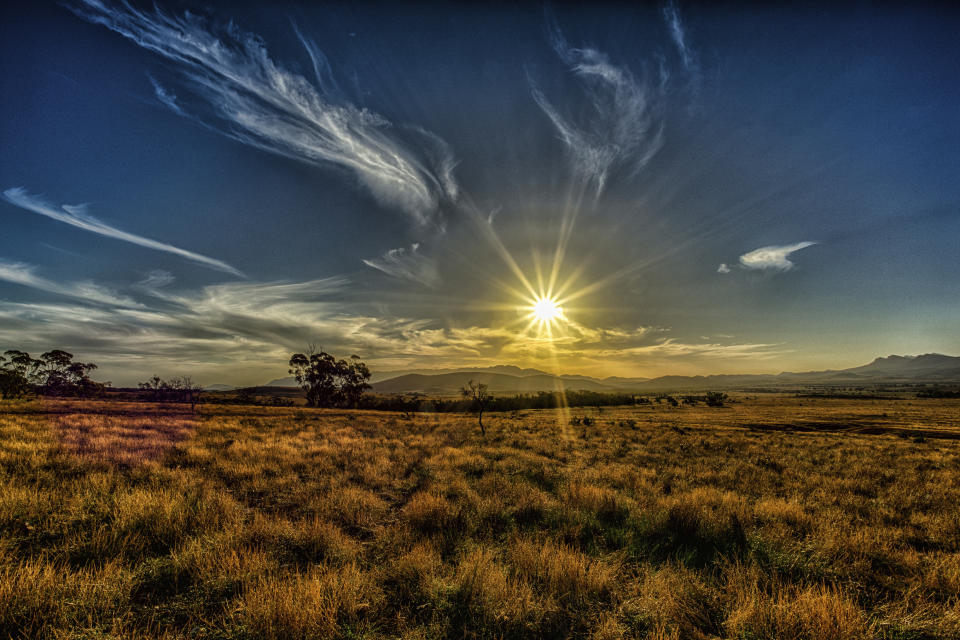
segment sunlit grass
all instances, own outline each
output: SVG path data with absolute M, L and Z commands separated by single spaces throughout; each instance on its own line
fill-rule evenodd
M 72 402 L 7 404 L 0 416 L 0 637 L 381 638 L 503 637 L 646 638 L 947 638 L 960 636 L 960 444 L 957 401 L 830 401 L 743 397 L 727 408 L 653 406 L 568 410 L 592 418 L 590 427 L 564 428 L 551 410 L 492 415 L 484 439 L 471 416 L 206 406 L 198 416 L 155 406 Z

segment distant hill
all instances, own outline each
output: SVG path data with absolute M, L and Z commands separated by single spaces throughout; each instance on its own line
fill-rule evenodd
M 925 354 L 914 356 L 891 355 L 877 358 L 869 364 L 847 369 L 773 374 L 724 374 L 700 376 L 669 375 L 653 378 L 611 376 L 601 379 L 583 375 L 565 375 L 555 376 L 538 369 L 503 365 L 442 369 L 416 369 L 375 373 L 371 380 L 375 392 L 384 394 L 421 393 L 432 395 L 455 395 L 471 379 L 488 385 L 491 392 L 501 394 L 533 393 L 558 389 L 606 392 L 647 392 L 744 388 L 756 386 L 780 386 L 802 384 L 836 384 L 917 383 L 960 382 L 960 357 L 937 354 Z M 294 377 L 272 379 L 265 387 L 297 387 Z M 235 388 L 228 385 L 211 385 L 207 390 L 229 390 Z
M 669 390 L 702 390 L 754 385 L 761 381 L 771 383 L 776 380 L 776 376 L 732 375 L 704 376 L 666 376 L 653 379 L 609 378 L 602 381 L 585 376 L 551 376 L 546 374 L 523 376 L 513 376 L 504 374 L 469 372 L 434 375 L 408 374 L 373 384 L 373 392 L 386 394 L 421 393 L 428 395 L 454 395 L 471 380 L 486 384 L 491 393 L 502 395 L 522 394 L 561 390 L 572 391 L 591 391 L 605 393 L 630 392 L 651 392 Z
M 620 387 L 629 386 L 649 381 L 651 378 L 639 377 L 630 377 L 632 378 L 613 376 L 602 378 L 601 382 L 608 385 Z
M 660 391 L 681 390 L 698 391 L 720 389 L 727 389 L 777 384 L 777 376 L 773 375 L 753 374 L 720 374 L 704 376 L 661 376 L 633 386 L 634 391 Z
M 454 395 L 471 380 L 487 385 L 490 392 L 497 394 L 535 393 L 541 391 L 554 391 L 560 389 L 588 390 L 602 392 L 615 392 L 616 388 L 606 385 L 592 379 L 575 377 L 570 379 L 541 374 L 518 376 L 500 373 L 470 371 L 436 375 L 408 374 L 373 384 L 373 392 L 388 394 L 420 392 L 429 395 Z
M 530 368 L 522 368 L 512 365 L 496 365 L 488 367 L 468 367 L 437 369 L 419 369 L 399 370 L 380 372 L 374 371 L 370 382 L 375 383 L 412 374 L 421 375 L 443 375 L 457 373 L 476 373 L 480 374 L 493 373 L 505 374 L 518 377 L 541 376 L 548 376 L 552 375 L 541 370 Z M 297 386 L 295 378 L 291 376 L 275 379 L 268 382 L 263 386 L 280 387 L 288 387 Z M 596 379 L 585 376 L 572 375 L 562 377 L 573 379 L 581 379 L 596 381 Z
M 956 380 L 960 379 L 960 357 L 953 357 L 940 354 L 926 354 L 915 356 L 903 356 L 893 355 L 886 357 L 879 357 L 869 364 L 859 367 L 848 369 L 842 372 L 854 375 L 898 379 Z
M 231 391 L 237 388 L 236 386 L 224 384 L 213 384 L 211 385 L 204 386 L 204 391 Z
M 776 374 L 725 374 L 701 376 L 668 375 L 651 379 L 639 378 L 608 377 L 602 380 L 586 376 L 572 375 L 554 376 L 535 369 L 502 366 L 447 372 L 441 370 L 428 373 L 407 373 L 374 382 L 373 389 L 376 393 L 394 394 L 419 392 L 429 395 L 455 395 L 470 380 L 486 384 L 493 394 L 533 393 L 558 389 L 606 392 L 623 392 L 696 391 L 764 386 L 783 386 L 801 384 L 824 384 L 828 385 L 859 384 L 960 382 L 960 358 L 938 354 L 926 354 L 915 356 L 890 356 L 877 358 L 869 364 L 848 369 Z

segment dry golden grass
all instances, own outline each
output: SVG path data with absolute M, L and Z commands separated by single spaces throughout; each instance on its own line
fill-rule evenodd
M 885 639 L 960 638 L 960 402 L 953 400 L 847 400 L 749 396 L 725 408 L 654 406 L 492 414 L 485 439 L 469 415 L 416 415 L 205 405 L 197 413 L 153 405 L 67 401 L 0 404 L 0 638 L 432 638 Z M 595 419 L 593 426 L 570 425 L 571 415 Z
M 159 458 L 175 444 L 189 437 L 195 422 L 193 416 L 121 415 L 68 414 L 57 417 L 55 421 L 58 437 L 64 449 L 87 459 L 131 465 Z

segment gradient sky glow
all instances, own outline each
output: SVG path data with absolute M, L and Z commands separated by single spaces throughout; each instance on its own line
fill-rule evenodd
M 74 0 L 64 3 L 4 3 L 0 15 L 0 350 L 63 348 L 100 364 L 99 378 L 128 386 L 151 375 L 191 375 L 202 383 L 256 384 L 285 374 L 287 357 L 312 342 L 340 356 L 357 353 L 376 370 L 507 364 L 599 376 L 771 372 L 856 366 L 883 354 L 960 353 L 960 11 L 940 6 L 781 9 L 687 4 L 518 6 L 365 4 L 118 3 Z M 531 321 L 531 307 L 540 295 L 555 299 L 562 311 L 552 322 Z

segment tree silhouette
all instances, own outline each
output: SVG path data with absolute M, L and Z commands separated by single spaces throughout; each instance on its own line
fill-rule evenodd
M 26 394 L 30 389 L 30 385 L 28 377 L 17 366 L 13 361 L 9 358 L 10 354 L 21 353 L 13 351 L 7 351 L 5 355 L 0 357 L 0 399 L 5 398 L 19 398 Z
M 175 377 L 168 380 L 164 380 L 155 375 L 147 381 L 138 383 L 139 389 L 145 393 L 147 400 L 158 402 L 180 402 L 189 403 L 193 410 L 203 389 L 201 385 L 194 383 L 190 376 Z
M 74 362 L 72 354 L 57 348 L 45 353 L 38 359 L 32 358 L 29 353 L 17 350 L 7 350 L 0 362 L 0 385 L 2 389 L 0 395 L 7 397 L 20 397 L 33 387 L 44 395 L 59 396 L 88 395 L 102 390 L 105 385 L 90 380 L 89 373 L 98 367 L 92 363 Z
M 42 392 L 46 395 L 57 396 L 80 395 L 86 395 L 96 390 L 99 386 L 90 379 L 89 373 L 97 368 L 96 364 L 90 363 L 74 362 L 72 354 L 59 349 L 55 349 L 41 355 Z
M 7 370 L 12 371 L 22 377 L 30 384 L 35 384 L 40 383 L 40 373 L 43 363 L 39 360 L 34 359 L 30 357 L 29 353 L 17 350 L 7 350 L 5 354 L 7 362 L 4 366 Z
M 476 383 L 471 379 L 467 385 L 461 389 L 461 395 L 466 399 L 470 401 L 470 410 L 478 414 L 478 422 L 481 429 L 481 433 L 485 436 L 485 429 L 482 420 L 482 414 L 487 405 L 492 398 L 492 394 L 489 393 L 487 385 L 482 383 Z
M 293 374 L 298 384 L 306 393 L 308 407 L 343 407 L 356 408 L 364 391 L 372 387 L 367 383 L 371 376 L 369 369 L 356 355 L 351 356 L 350 360 L 338 359 L 322 350 L 314 353 L 312 347 L 307 354 L 299 353 L 293 354 L 289 361 L 289 373 Z
M 166 382 L 156 375 L 155 375 L 147 381 L 138 383 L 139 389 L 144 392 L 148 399 L 152 401 L 163 401 L 163 392 L 165 388 Z

